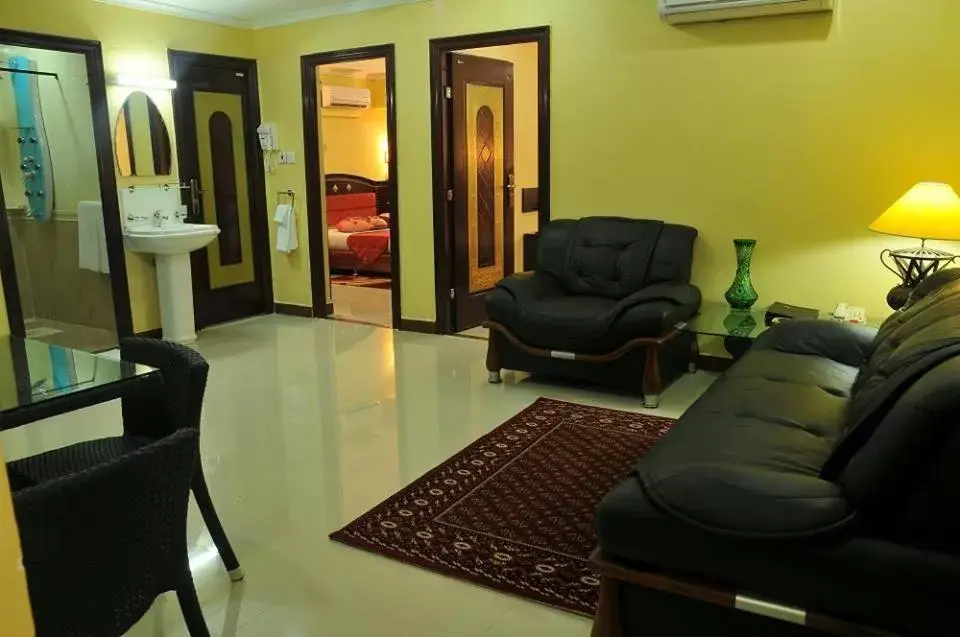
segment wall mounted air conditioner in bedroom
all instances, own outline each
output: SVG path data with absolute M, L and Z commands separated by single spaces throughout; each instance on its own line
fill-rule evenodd
M 719 21 L 789 14 L 823 12 L 833 11 L 836 0 L 660 0 L 660 11 L 663 18 L 669 23 L 685 23 Z
M 322 85 L 322 106 L 325 108 L 336 108 L 365 109 L 370 108 L 372 100 L 370 90 L 365 88 L 360 88 L 332 85 Z

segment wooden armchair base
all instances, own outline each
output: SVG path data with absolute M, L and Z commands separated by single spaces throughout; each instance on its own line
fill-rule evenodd
M 664 381 L 661 367 L 661 356 L 663 348 L 682 333 L 678 330 L 672 330 L 666 334 L 655 338 L 644 337 L 631 340 L 616 350 L 605 354 L 586 354 L 531 347 L 523 343 L 505 327 L 497 322 L 487 321 L 482 326 L 491 330 L 488 346 L 486 363 L 489 374 L 488 380 L 492 383 L 501 383 L 501 355 L 498 344 L 493 332 L 499 333 L 515 348 L 530 356 L 599 364 L 609 363 L 642 348 L 646 352 L 642 383 L 643 403 L 645 407 L 652 409 L 659 407 L 661 394 L 664 388 Z M 691 361 L 695 360 L 698 353 L 695 338 L 691 356 Z

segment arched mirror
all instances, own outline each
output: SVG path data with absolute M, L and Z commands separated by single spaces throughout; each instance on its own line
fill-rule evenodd
M 158 108 L 146 94 L 138 91 L 131 94 L 126 100 L 120 113 L 116 127 L 115 140 L 115 150 L 120 174 L 125 177 L 167 176 L 171 174 L 172 160 L 171 142 L 167 127 Z

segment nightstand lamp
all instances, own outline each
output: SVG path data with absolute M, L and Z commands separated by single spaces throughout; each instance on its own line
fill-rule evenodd
M 960 241 L 960 198 L 950 185 L 937 183 L 920 183 L 912 188 L 869 226 L 871 230 L 884 234 L 921 239 L 920 248 L 892 250 L 886 249 L 880 254 L 883 265 L 901 279 L 901 283 L 891 289 L 887 296 L 887 302 L 892 309 L 898 310 L 904 306 L 912 290 L 927 277 L 944 267 L 955 259 L 957 255 L 925 247 L 926 240 L 937 240 Z

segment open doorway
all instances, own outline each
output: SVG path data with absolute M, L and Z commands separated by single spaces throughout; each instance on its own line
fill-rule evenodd
M 549 27 L 464 36 L 431 41 L 431 78 L 434 95 L 434 203 L 438 332 L 485 335 L 478 327 L 485 320 L 484 297 L 503 277 L 534 268 L 538 228 L 550 219 Z
M 396 193 L 393 45 L 306 56 L 303 60 L 305 139 L 311 257 L 314 286 L 314 304 L 318 315 L 388 327 L 399 326 L 399 250 Z

